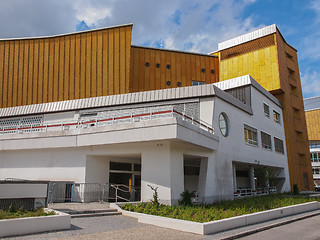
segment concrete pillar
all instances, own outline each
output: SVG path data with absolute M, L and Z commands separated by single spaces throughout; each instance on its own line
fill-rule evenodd
M 250 186 L 252 190 L 255 190 L 255 182 L 254 171 L 254 167 L 252 166 L 250 166 L 249 173 L 250 182 Z
M 199 177 L 198 186 L 199 202 L 203 202 L 204 200 L 205 192 L 206 188 L 207 176 L 208 162 L 208 158 L 202 158 L 200 164 L 200 170 Z
M 236 168 L 235 164 L 232 164 L 233 172 L 233 185 L 235 193 L 237 191 L 237 187 L 236 172 Z

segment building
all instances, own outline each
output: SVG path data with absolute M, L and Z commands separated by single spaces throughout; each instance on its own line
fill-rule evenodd
M 313 176 L 314 181 L 319 190 L 320 182 L 320 97 L 312 97 L 314 98 L 310 98 L 304 99 L 304 103 L 305 111 L 307 126 L 309 140 L 310 154 L 310 158 L 312 166 Z
M 313 189 L 311 167 L 307 157 L 309 153 L 306 137 L 305 122 L 296 50 L 287 44 L 275 25 L 270 26 L 238 38 L 219 44 L 218 52 L 211 54 L 202 54 L 134 46 L 131 45 L 132 24 L 62 35 L 34 38 L 0 40 L 0 100 L 2 125 L 6 130 L 15 129 L 22 124 L 28 127 L 33 124 L 46 125 L 57 120 L 59 126 L 68 119 L 63 118 L 60 112 L 79 111 L 88 108 L 90 100 L 97 101 L 108 96 L 114 96 L 111 100 L 126 106 L 125 98 L 134 93 L 142 97 L 154 91 L 158 94 L 162 91 L 166 94 L 189 86 L 217 84 L 213 89 L 219 88 L 248 105 L 249 100 L 253 102 L 257 100 L 234 87 L 238 84 L 240 89 L 249 82 L 255 86 L 249 89 L 260 89 L 260 84 L 278 99 L 277 101 L 261 90 L 265 97 L 273 99 L 271 104 L 267 99 L 260 107 L 266 113 L 270 110 L 269 115 L 285 129 L 286 138 L 272 134 L 272 129 L 265 131 L 264 139 L 272 138 L 277 143 L 275 148 L 285 150 L 284 157 L 288 158 L 290 185 L 297 183 L 300 189 Z M 259 137 L 260 125 L 254 121 L 247 130 L 252 132 L 250 136 Z M 78 113 L 70 113 L 69 120 L 82 120 Z M 167 201 L 176 201 L 180 191 L 175 191 L 176 196 L 166 197 Z M 253 115 L 259 117 L 259 109 L 255 110 L 250 101 Z M 54 109 L 55 113 L 51 112 L 41 114 L 42 109 Z M 283 176 L 286 183 L 285 166 L 277 165 L 284 172 Z M 256 164 L 269 165 L 255 157 Z M 90 180 L 83 177 L 74 181 L 88 182 Z M 231 190 L 227 193 L 219 196 L 232 196 Z M 244 139 L 244 130 L 242 125 L 240 133 Z M 4 137 L 3 146 L 10 142 Z M 144 104 L 142 98 L 134 103 Z M 259 84 L 246 75 L 250 74 Z M 209 125 L 217 124 L 209 119 Z M 2 151 L 0 157 L 7 153 L 7 151 Z M 71 103 L 75 108 L 66 107 Z M 281 148 L 281 143 L 286 143 L 285 147 Z M 3 169 L 0 179 L 5 175 Z M 285 182 L 283 190 L 288 188 Z M 97 105 L 89 105 L 94 109 Z M 212 200 L 214 196 L 208 193 Z M 16 138 L 12 134 L 9 138 Z M 274 102 L 277 106 L 273 107 Z
M 131 188 L 141 188 L 141 200 L 146 201 L 151 199 L 153 193 L 149 186 L 158 187 L 159 197 L 163 203 L 174 204 L 180 199 L 180 194 L 186 190 L 198 192 L 198 202 L 210 202 L 225 199 L 232 199 L 235 194 L 262 194 L 265 190 L 257 187 L 254 171 L 262 166 L 277 172 L 278 181 L 276 185 L 278 191 L 289 191 L 290 188 L 281 103 L 248 75 L 220 83 L 133 93 L 14 107 L 1 109 L 0 114 L 3 119 L 0 123 L 4 127 L 0 138 L 1 150 L 0 159 L 1 163 L 0 178 L 45 179 L 58 183 L 64 181 L 63 192 L 65 197 L 66 183 L 76 183 L 72 192 L 73 200 L 93 201 L 90 195 L 79 197 L 82 193 L 79 183 L 85 183 L 87 188 L 92 184 L 105 186 L 105 191 L 113 191 L 113 185 L 122 184 Z M 271 117 L 274 111 L 280 115 L 277 122 Z M 268 105 L 268 111 L 263 107 Z
M 285 130 L 290 177 L 291 186 L 296 183 L 300 190 L 313 190 L 312 175 L 309 157 L 308 138 L 307 134 L 300 77 L 297 55 L 297 50 L 295 49 L 286 42 L 276 25 L 272 25 L 218 44 L 218 51 L 212 54 L 219 56 L 219 82 L 246 74 L 249 74 L 266 89 L 276 97 L 283 105 Z

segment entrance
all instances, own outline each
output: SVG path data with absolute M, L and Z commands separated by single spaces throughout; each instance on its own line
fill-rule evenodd
M 141 196 L 140 192 L 141 192 L 141 163 L 115 162 L 110 162 L 109 181 L 109 200 L 122 201 L 140 201 Z

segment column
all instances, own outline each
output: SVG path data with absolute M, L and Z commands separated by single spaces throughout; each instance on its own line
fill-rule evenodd
M 255 182 L 254 171 L 254 167 L 252 166 L 250 166 L 249 175 L 250 180 L 250 184 L 251 190 L 255 190 Z
M 237 186 L 236 173 L 236 168 L 235 164 L 232 164 L 233 174 L 233 184 L 234 192 L 238 191 L 237 190 Z

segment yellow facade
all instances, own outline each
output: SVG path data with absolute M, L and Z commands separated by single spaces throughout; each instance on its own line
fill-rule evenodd
M 134 92 L 161 89 L 178 87 L 191 86 L 193 81 L 203 82 L 207 84 L 217 82 L 219 77 L 219 61 L 217 57 L 208 55 L 181 52 L 166 50 L 132 46 L 131 51 L 131 76 L 130 80 L 132 85 L 130 90 Z
M 0 40 L 0 107 L 9 107 L 66 100 L 92 97 L 115 94 L 125 93 L 129 93 L 131 35 L 132 25 L 124 25 L 124 26 L 59 36 L 43 38 L 37 38 L 17 40 Z
M 320 109 L 315 109 L 317 110 L 313 110 L 307 111 L 306 112 L 305 111 L 308 134 L 309 141 L 319 141 L 320 139 Z
M 223 81 L 232 78 L 248 74 L 250 75 L 265 88 L 273 94 L 283 105 L 283 114 L 289 170 L 291 186 L 297 183 L 300 190 L 313 190 L 312 171 L 309 156 L 308 138 L 307 134 L 300 77 L 296 50 L 286 43 L 286 42 L 278 30 L 277 32 L 221 51 L 216 53 L 219 57 L 220 62 L 219 67 L 220 76 L 219 81 Z

